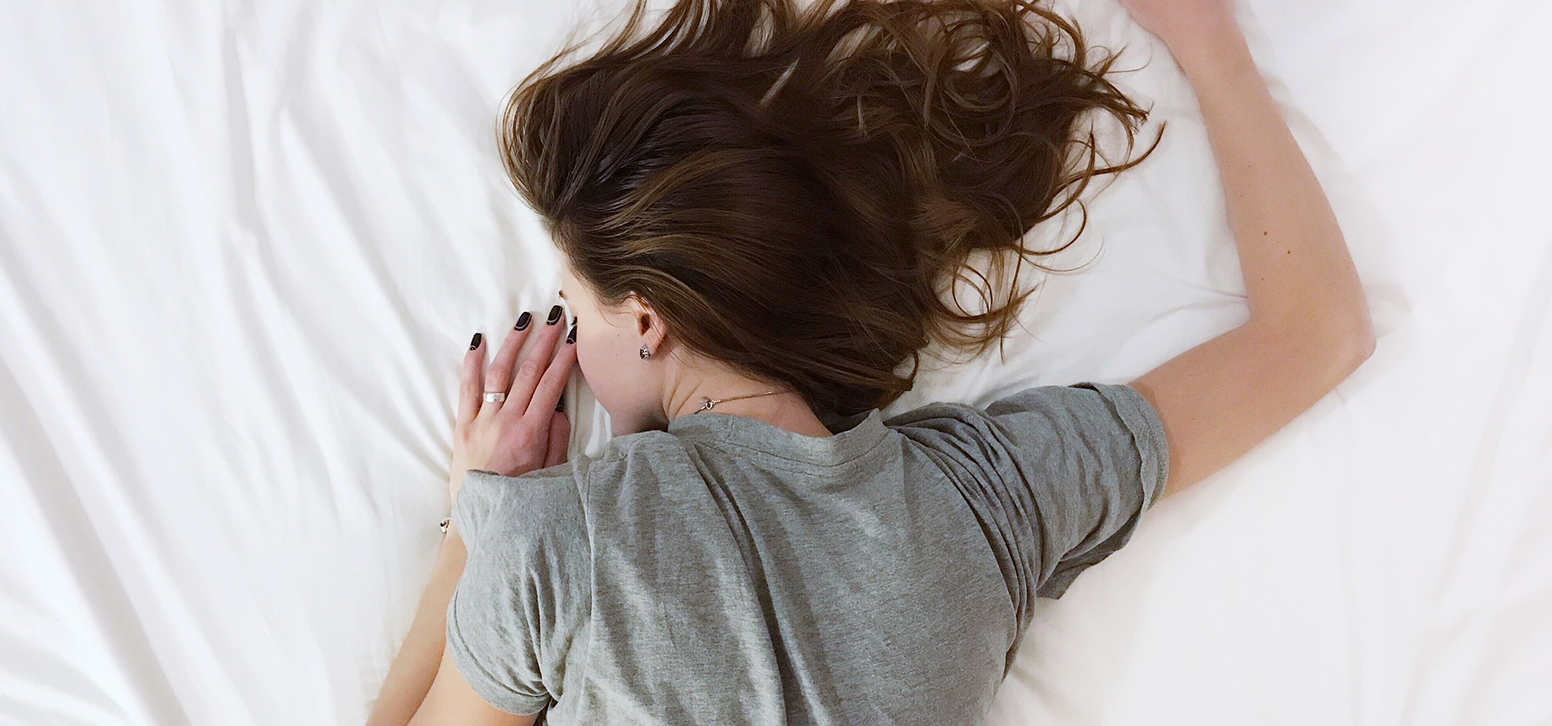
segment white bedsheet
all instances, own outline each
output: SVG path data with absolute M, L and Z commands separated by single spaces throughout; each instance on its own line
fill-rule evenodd
M 550 243 L 501 178 L 492 141 L 493 112 L 503 93 L 548 52 L 578 11 L 552 2 L 116 2 L 0 2 L 0 650 L 0 724 L 57 725 L 361 724 L 411 620 L 439 540 L 457 366 L 472 332 L 500 333 L 521 310 L 553 304 L 558 264 Z M 993 724 L 1552 724 L 1552 165 L 1548 126 L 1552 5 L 1538 0 L 1485 0 L 1481 3 L 1257 0 L 1240 8 L 1253 49 L 1342 222 L 1371 300 L 1380 338 L 1377 354 L 1330 396 L 1213 480 L 1156 507 L 1128 547 L 1082 576 L 1061 601 L 1045 601 L 993 712 Z M 1007 355 L 928 375 L 886 414 L 939 398 L 982 403 L 1026 385 L 1128 379 L 1244 319 L 1243 287 L 1211 156 L 1190 89 L 1161 47 L 1109 0 L 1064 2 L 1099 45 L 1131 44 L 1122 84 L 1171 123 L 1157 155 L 1094 198 L 1090 227 L 1067 263 L 1096 260 L 1084 273 L 1051 277 Z M 596 451 L 609 430 L 583 382 L 567 393 L 577 417 L 573 453 Z

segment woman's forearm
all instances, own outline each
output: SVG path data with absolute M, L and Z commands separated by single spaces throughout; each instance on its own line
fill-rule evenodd
M 439 552 L 433 575 L 422 597 L 409 632 L 385 679 L 381 692 L 371 712 L 367 726 L 403 726 L 409 722 L 424 700 L 436 676 L 445 645 L 446 612 L 467 558 L 467 550 L 455 525 L 449 528 Z
M 1230 222 L 1238 248 L 1252 319 L 1279 325 L 1333 324 L 1359 341 L 1372 341 L 1367 301 L 1339 224 L 1318 181 L 1276 105 L 1232 16 L 1194 27 L 1189 36 L 1170 43 L 1171 50 L 1195 89 L 1220 173 Z

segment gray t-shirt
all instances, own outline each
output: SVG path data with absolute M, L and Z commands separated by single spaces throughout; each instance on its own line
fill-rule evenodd
M 1167 481 L 1168 451 L 1162 424 L 1149 402 L 1128 385 L 1086 382 L 1028 388 L 982 407 L 938 402 L 884 419 L 878 409 L 829 422 L 833 437 L 804 436 L 754 419 L 711 411 L 673 419 L 665 431 L 645 431 L 611 439 L 599 454 L 515 477 L 471 470 L 453 512 L 468 548 L 467 564 L 447 611 L 447 645 L 461 674 L 491 705 L 515 714 L 545 712 L 549 725 L 592 724 L 970 724 L 982 722 L 1030 618 L 1035 596 L 1059 598 L 1078 574 L 1124 545 Z

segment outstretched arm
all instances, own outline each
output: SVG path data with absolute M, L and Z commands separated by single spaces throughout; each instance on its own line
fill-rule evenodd
M 1192 348 L 1130 383 L 1158 409 L 1170 447 L 1170 472 L 1164 496 L 1180 491 L 1226 466 L 1279 430 L 1330 392 L 1372 353 L 1375 343 L 1365 295 L 1334 213 L 1258 71 L 1227 0 L 1122 0 L 1138 21 L 1165 41 L 1196 91 L 1222 181 L 1250 307 L 1250 322 Z

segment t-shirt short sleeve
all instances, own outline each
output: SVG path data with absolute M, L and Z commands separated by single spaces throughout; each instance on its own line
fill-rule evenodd
M 1086 382 L 1028 388 L 994 401 L 984 408 L 961 403 L 934 403 L 894 416 L 887 423 L 920 445 L 957 486 L 980 520 L 1006 577 L 1021 629 L 1028 623 L 1033 597 L 1059 598 L 1079 574 L 1128 542 L 1143 512 L 1159 498 L 1168 476 L 1168 449 L 1162 422 L 1152 404 L 1130 385 Z
M 590 578 L 589 552 L 579 492 L 569 463 L 509 478 L 480 470 L 468 472 L 452 513 L 468 553 L 463 571 L 447 608 L 446 644 L 455 667 L 474 691 L 496 708 L 514 714 L 538 714 L 560 697 L 570 645 L 588 615 Z

